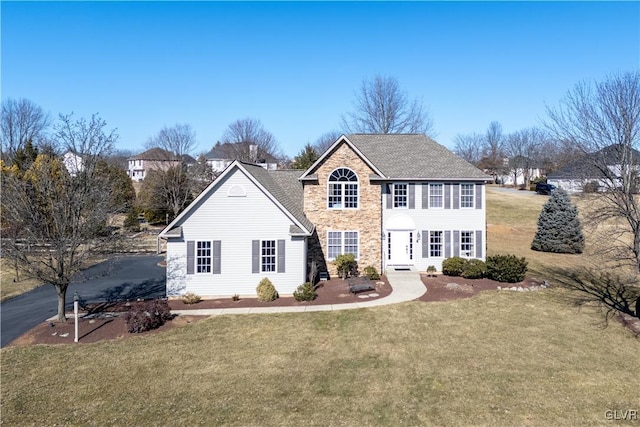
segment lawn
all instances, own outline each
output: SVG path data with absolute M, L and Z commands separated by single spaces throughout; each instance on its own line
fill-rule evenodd
M 348 311 L 214 317 L 163 333 L 93 344 L 6 348 L 1 351 L 2 422 L 8 425 L 366 425 L 494 425 L 515 426 L 610 425 L 606 411 L 640 410 L 640 340 L 613 320 L 606 328 L 601 312 L 592 307 L 576 308 L 565 290 L 554 288 L 537 292 L 484 292 L 473 298 L 446 302 L 413 302 L 375 308 Z M 546 258 L 527 249 L 531 241 L 519 242 L 535 232 L 535 220 L 545 197 L 521 200 L 532 195 L 497 196 L 489 189 L 489 253 L 507 252 L 529 257 L 537 275 L 544 275 Z M 613 423 L 640 426 L 640 420 Z M 583 261 L 585 255 L 566 259 Z
M 0 279 L 1 283 L 0 290 L 0 300 L 2 301 L 28 291 L 40 285 L 40 282 L 31 278 L 26 278 L 21 274 L 16 277 L 15 269 L 4 259 L 0 258 Z

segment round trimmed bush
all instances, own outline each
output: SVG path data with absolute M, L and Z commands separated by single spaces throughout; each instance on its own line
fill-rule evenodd
M 256 289 L 257 293 L 257 297 L 258 301 L 262 301 L 265 302 L 272 301 L 278 298 L 278 293 L 271 281 L 267 278 L 263 278 L 260 282 Z
M 371 266 L 368 266 L 364 268 L 364 275 L 370 280 L 379 280 L 380 276 L 375 267 Z
M 469 262 L 465 259 L 460 257 L 452 257 L 444 260 L 442 266 L 442 273 L 449 276 L 461 276 L 465 269 L 466 263 Z
M 516 283 L 524 280 L 527 269 L 527 262 L 525 258 L 519 258 L 514 255 L 497 255 L 487 257 L 486 265 L 487 267 L 487 278 L 501 282 Z
M 294 291 L 293 295 L 296 301 L 310 301 L 314 300 L 317 296 L 314 285 L 310 282 L 306 282 L 301 285 Z
M 462 273 L 462 277 L 469 279 L 478 279 L 486 277 L 487 273 L 487 266 L 485 262 L 481 260 L 477 259 L 471 259 L 466 262 L 464 267 L 464 271 Z

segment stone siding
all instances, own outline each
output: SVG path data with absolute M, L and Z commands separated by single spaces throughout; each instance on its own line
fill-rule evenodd
M 359 253 L 358 265 L 361 272 L 366 266 L 373 265 L 379 272 L 381 268 L 381 226 L 382 222 L 381 189 L 380 184 L 370 184 L 369 177 L 374 171 L 345 143 L 341 143 L 314 171 L 318 178 L 318 182 L 304 182 L 304 211 L 308 219 L 316 226 L 317 236 L 330 275 L 336 275 L 335 265 L 330 260 L 326 260 L 327 250 L 327 231 L 331 230 L 340 231 L 359 231 Z M 354 171 L 358 175 L 359 193 L 359 200 L 358 209 L 329 209 L 327 202 L 328 178 L 333 171 L 341 167 L 346 167 Z M 309 257 L 318 256 L 317 248 L 313 248 L 317 250 L 309 250 Z

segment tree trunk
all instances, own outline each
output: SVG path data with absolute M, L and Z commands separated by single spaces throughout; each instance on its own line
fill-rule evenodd
M 66 322 L 65 309 L 65 305 L 66 293 L 68 285 L 64 284 L 65 285 L 54 285 L 56 289 L 58 297 L 58 313 L 57 320 L 60 322 Z

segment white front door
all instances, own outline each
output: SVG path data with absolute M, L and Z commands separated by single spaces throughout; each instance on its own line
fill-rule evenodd
M 389 265 L 413 265 L 413 231 L 389 231 L 387 234 L 387 257 Z

